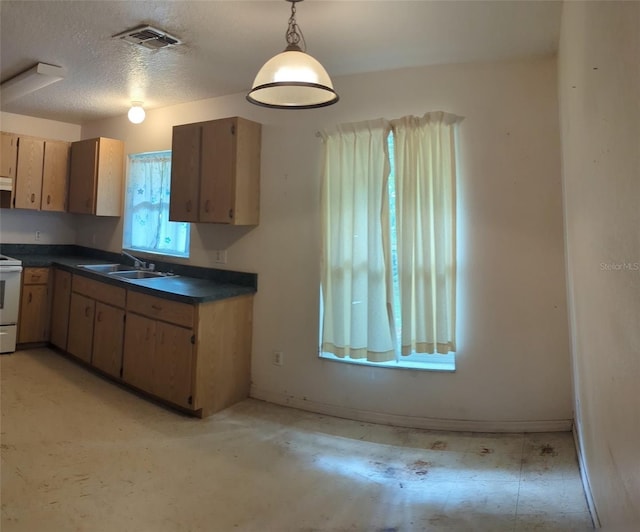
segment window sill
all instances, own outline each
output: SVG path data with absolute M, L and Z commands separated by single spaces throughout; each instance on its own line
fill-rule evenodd
M 177 259 L 189 259 L 189 254 L 183 254 L 171 253 L 166 251 L 150 250 L 130 247 L 126 247 L 122 249 L 133 254 L 140 254 L 149 255 L 158 258 L 164 257 L 168 258 Z
M 383 362 L 370 362 L 364 359 L 340 358 L 330 353 L 323 352 L 318 356 L 322 359 L 342 363 L 380 368 L 390 369 L 413 370 L 424 371 L 447 372 L 452 373 L 456 371 L 454 355 L 420 355 L 424 358 L 428 358 L 431 360 L 417 361 L 406 360 Z M 433 360 L 436 357 L 441 357 L 442 361 Z

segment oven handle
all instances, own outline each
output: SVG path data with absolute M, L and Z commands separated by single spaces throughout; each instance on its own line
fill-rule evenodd
M 0 266 L 0 274 L 5 273 L 17 272 L 21 272 L 23 267 L 19 266 Z

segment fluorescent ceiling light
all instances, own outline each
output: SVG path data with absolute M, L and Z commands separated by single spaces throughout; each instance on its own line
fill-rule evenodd
M 0 97 L 3 103 L 7 103 L 47 86 L 64 78 L 64 68 L 43 63 L 39 63 L 28 70 L 23 72 L 4 82 L 0 87 Z

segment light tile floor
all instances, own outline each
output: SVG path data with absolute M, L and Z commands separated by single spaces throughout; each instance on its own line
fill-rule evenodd
M 93 374 L 47 349 L 38 349 L 0 357 L 1 381 L 2 532 L 115 531 L 158 532 L 189 531 L 462 531 L 584 531 L 592 528 L 580 479 L 571 433 L 521 434 L 452 433 L 407 429 L 343 420 L 248 400 L 203 421 L 171 412 Z

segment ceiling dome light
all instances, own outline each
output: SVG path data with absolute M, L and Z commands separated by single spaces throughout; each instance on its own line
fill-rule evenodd
M 303 34 L 295 19 L 296 8 L 295 3 L 303 0 L 286 0 L 291 2 L 291 13 L 286 34 L 287 47 L 283 52 L 273 57 L 265 63 L 256 76 L 251 90 L 247 96 L 247 100 L 254 104 L 271 108 L 286 109 L 306 109 L 322 107 L 334 104 L 338 101 L 339 97 L 333 88 L 332 81 L 323 66 L 314 58 L 306 53 L 306 45 Z
M 139 124 L 143 122 L 145 118 L 146 114 L 142 106 L 142 102 L 132 102 L 132 105 L 128 112 L 128 120 L 134 124 Z

